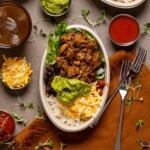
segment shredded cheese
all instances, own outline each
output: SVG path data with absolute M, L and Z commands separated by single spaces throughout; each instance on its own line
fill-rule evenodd
M 31 78 L 32 71 L 31 66 L 30 64 L 26 62 L 25 58 L 17 57 L 11 57 L 5 58 L 7 57 L 3 56 L 5 61 L 2 65 L 1 74 L 2 81 L 9 87 L 12 89 L 17 88 L 21 88 L 26 86 L 29 82 Z
M 74 103 L 69 105 L 65 104 L 61 104 L 60 108 L 64 114 L 65 115 L 70 118 L 75 119 L 82 121 L 85 121 L 93 117 L 97 110 L 101 105 L 102 97 L 100 96 L 99 95 L 97 91 L 96 92 L 96 87 L 93 85 L 91 89 L 91 92 L 87 95 L 89 96 L 84 97 L 80 97 L 76 98 Z

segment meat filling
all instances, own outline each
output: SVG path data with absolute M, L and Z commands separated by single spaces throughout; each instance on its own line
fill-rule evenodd
M 76 78 L 85 82 L 90 83 L 96 81 L 96 71 L 101 65 L 101 55 L 100 51 L 97 50 L 97 46 L 98 48 L 96 41 L 90 39 L 86 36 L 84 32 L 80 32 L 78 33 L 71 33 L 65 34 L 61 37 L 60 41 L 62 45 L 60 48 L 59 54 L 58 55 L 56 59 L 58 67 L 59 67 L 60 71 L 60 75 L 65 77 L 72 78 Z

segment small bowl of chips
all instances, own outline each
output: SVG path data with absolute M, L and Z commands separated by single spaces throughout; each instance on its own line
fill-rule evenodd
M 7 58 L 4 56 L 3 55 L 4 61 L 1 68 L 1 79 L 4 84 L 11 89 L 15 89 L 15 90 L 24 88 L 25 87 L 29 84 L 30 80 L 31 80 L 32 70 L 30 63 L 29 64 L 26 60 L 26 58 L 22 57 L 7 57 Z

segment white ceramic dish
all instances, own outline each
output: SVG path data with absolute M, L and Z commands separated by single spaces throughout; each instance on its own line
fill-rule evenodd
M 102 2 L 107 3 L 107 4 L 118 8 L 122 8 L 127 9 L 136 7 L 143 3 L 145 0 L 135 0 L 134 2 L 128 3 L 119 2 L 112 0 L 101 0 Z
M 77 126 L 72 126 L 66 125 L 66 124 L 61 122 L 58 118 L 55 117 L 50 105 L 46 99 L 47 96 L 46 96 L 44 80 L 45 64 L 45 60 L 47 52 L 47 50 L 46 49 L 42 60 L 40 72 L 40 75 L 39 84 L 41 100 L 45 111 L 51 121 L 52 121 L 55 126 L 64 131 L 69 132 L 77 132 L 86 129 L 101 110 L 101 108 L 99 108 L 95 114 L 95 116 L 82 124 Z M 107 53 L 105 48 L 101 40 L 96 33 L 89 28 L 85 26 L 81 25 L 70 25 L 72 26 L 68 26 L 68 29 L 74 28 L 78 28 L 84 30 L 85 30 L 95 37 L 98 43 L 101 48 L 103 54 L 103 58 L 104 56 L 106 60 L 105 71 L 105 79 L 108 84 L 109 85 L 110 79 L 110 74 L 109 61 Z M 109 88 L 109 86 L 107 86 L 104 87 L 102 98 L 103 96 L 102 104 L 102 108 L 106 101 Z

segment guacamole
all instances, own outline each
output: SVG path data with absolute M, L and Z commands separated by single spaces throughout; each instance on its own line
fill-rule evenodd
M 54 14 L 59 14 L 63 12 L 67 7 L 68 9 L 69 3 L 70 0 L 41 0 L 42 7 L 47 11 Z
M 75 98 L 81 96 L 87 96 L 88 94 L 91 90 L 91 85 L 87 83 L 81 81 L 77 79 L 71 79 L 65 78 L 58 76 L 56 76 L 53 80 L 51 84 L 52 88 L 54 89 L 57 94 L 57 98 L 61 101 L 68 104 L 74 102 Z

